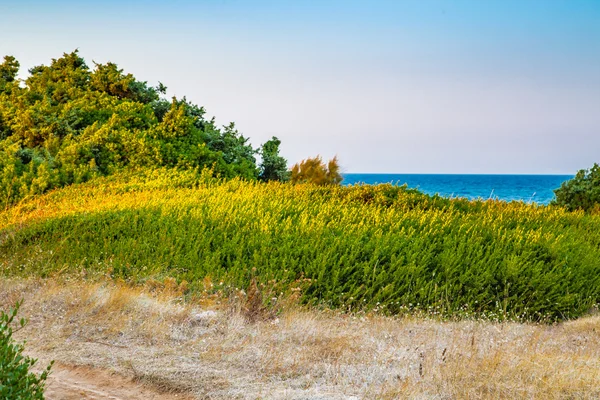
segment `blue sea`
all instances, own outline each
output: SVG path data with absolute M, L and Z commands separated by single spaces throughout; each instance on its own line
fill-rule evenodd
M 533 202 L 541 204 L 548 204 L 554 197 L 553 190 L 560 187 L 561 183 L 574 177 L 570 175 L 493 175 L 471 174 L 467 175 L 451 174 L 372 174 L 348 173 L 343 175 L 344 179 L 342 184 L 349 185 L 360 183 L 369 184 L 389 183 L 401 185 L 406 183 L 409 188 L 416 188 L 427 194 L 438 194 L 445 197 L 462 197 L 472 199 L 498 199 L 508 201 L 518 201 Z

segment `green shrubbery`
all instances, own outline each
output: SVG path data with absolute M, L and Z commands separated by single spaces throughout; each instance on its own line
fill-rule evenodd
M 22 354 L 24 349 L 23 344 L 15 343 L 12 337 L 13 333 L 13 323 L 15 319 L 21 303 L 19 302 L 7 313 L 0 311 L 0 399 L 15 399 L 26 400 L 43 399 L 45 382 L 51 368 L 52 363 L 39 375 L 34 374 L 31 369 L 35 364 L 38 361 Z M 26 324 L 25 319 L 21 319 L 18 325 L 20 329 Z
M 572 211 L 573 210 L 581 209 L 585 211 L 591 211 L 593 210 L 600 211 L 600 165 L 596 164 L 588 170 L 580 170 L 573 179 L 563 183 L 560 188 L 555 190 L 556 199 L 552 203 L 557 205 L 563 206 Z
M 54 60 L 48 65 L 31 68 L 29 77 L 22 82 L 16 79 L 20 64 L 12 57 L 6 57 L 0 67 L 0 207 L 10 204 L 24 197 L 42 193 L 50 189 L 129 169 L 168 167 L 183 170 L 210 168 L 214 174 L 224 177 L 241 177 L 252 180 L 260 176 L 265 180 L 286 179 L 287 162 L 278 155 L 279 141 L 275 138 L 265 144 L 261 151 L 252 147 L 246 138 L 237 131 L 233 123 L 222 128 L 217 128 L 214 119 L 205 119 L 205 110 L 183 99 L 166 100 L 162 96 L 166 89 L 163 85 L 152 87 L 135 79 L 131 74 L 126 74 L 113 63 L 97 64 L 91 70 L 76 51 Z M 262 154 L 263 164 L 257 165 L 256 154 Z
M 0 66 L 0 209 L 0 273 L 41 277 L 64 273 L 110 276 L 136 282 L 169 276 L 190 282 L 191 288 L 202 289 L 203 278 L 210 277 L 222 288 L 247 286 L 254 268 L 256 280 L 285 291 L 302 286 L 304 302 L 348 309 L 374 309 L 392 313 L 414 310 L 451 315 L 459 313 L 540 320 L 556 320 L 580 316 L 600 301 L 600 215 L 569 211 L 597 209 L 600 195 L 600 166 L 583 171 L 556 191 L 556 203 L 566 208 L 442 198 L 391 185 L 339 187 L 342 178 L 335 158 L 326 165 L 320 157 L 304 160 L 288 172 L 279 151 L 280 141 L 274 137 L 256 151 L 232 124 L 221 128 L 205 118 L 205 110 L 182 99 L 164 100 L 165 86 L 151 87 L 120 70 L 114 63 L 96 64 L 92 71 L 75 51 L 45 66 L 33 67 L 23 85 L 16 79 L 19 64 L 10 56 Z M 31 200 L 25 198 L 67 185 L 72 186 Z M 257 166 L 255 155 L 260 154 L 263 162 Z M 213 177 L 234 178 L 223 182 Z M 287 180 L 300 185 L 280 184 Z
M 287 168 L 287 162 L 279 153 L 279 147 L 281 142 L 277 137 L 272 137 L 272 139 L 266 142 L 261 148 L 262 163 L 261 164 L 261 172 L 258 178 L 262 181 L 272 181 L 272 180 L 284 182 L 288 181 L 290 177 L 290 173 Z
M 600 216 L 568 211 L 562 208 L 495 201 L 473 201 L 428 196 L 411 189 L 389 185 L 364 186 L 264 184 L 235 180 L 222 181 L 174 172 L 166 178 L 160 173 L 139 178 L 113 176 L 66 188 L 0 212 L 0 262 L 6 274 L 43 277 L 64 274 L 111 277 L 136 283 L 169 277 L 187 281 L 191 290 L 204 290 L 203 280 L 209 276 L 219 289 L 247 287 L 252 277 L 278 293 L 301 287 L 304 303 L 354 310 L 373 309 L 394 314 L 417 310 L 438 315 L 476 315 L 504 319 L 558 320 L 583 315 L 600 301 Z

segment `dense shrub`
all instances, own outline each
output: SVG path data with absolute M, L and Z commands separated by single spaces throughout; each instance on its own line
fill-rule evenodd
M 570 210 L 574 210 L 581 209 L 585 211 L 600 210 L 600 167 L 596 162 L 593 167 L 588 170 L 580 170 L 573 179 L 565 182 L 555 192 L 556 198 L 552 203 L 565 207 Z
M 336 156 L 326 164 L 325 164 L 320 156 L 309 158 L 294 165 L 291 170 L 291 183 L 309 183 L 317 185 L 338 185 L 343 179 L 340 173 L 340 167 Z
M 19 302 L 7 313 L 0 311 L 0 399 L 19 399 L 24 400 L 43 399 L 45 382 L 51 368 L 52 363 L 43 371 L 38 375 L 30 371 L 35 364 L 38 361 L 27 356 L 23 355 L 24 348 L 23 344 L 15 343 L 12 337 L 13 333 L 13 325 L 19 308 L 22 303 Z M 18 324 L 19 329 L 25 326 L 25 320 L 21 319 Z
M 261 146 L 261 156 L 262 160 L 260 168 L 261 172 L 258 178 L 263 181 L 270 181 L 275 180 L 284 182 L 289 180 L 290 176 L 290 172 L 287 167 L 287 161 L 279 153 L 279 147 L 281 142 L 277 137 L 273 137 Z
M 270 182 L 263 184 L 235 180 L 223 181 L 172 172 L 169 176 L 149 174 L 143 178 L 114 176 L 57 191 L 0 213 L 0 264 L 5 274 L 28 276 L 49 276 L 59 273 L 109 276 L 134 282 L 171 277 L 189 282 L 192 289 L 203 290 L 203 280 L 209 276 L 219 289 L 247 287 L 253 276 L 261 284 L 274 286 L 277 293 L 301 287 L 304 303 L 352 310 L 373 309 L 396 314 L 416 309 L 442 315 L 472 314 L 504 319 L 558 320 L 580 316 L 600 302 L 600 217 L 553 207 L 495 201 L 472 201 L 428 196 L 402 186 L 293 185 Z
M 183 99 L 166 100 L 162 96 L 166 89 L 162 84 L 152 87 L 125 73 L 115 63 L 97 64 L 91 70 L 76 51 L 53 60 L 49 66 L 38 66 L 31 69 L 29 77 L 23 81 L 16 79 L 20 63 L 8 55 L 0 65 L 0 208 L 28 196 L 42 193 L 50 189 L 89 180 L 94 177 L 110 175 L 121 170 L 165 167 L 183 170 L 210 168 L 214 174 L 223 177 L 242 177 L 253 181 L 260 175 L 268 179 L 286 169 L 286 161 L 277 154 L 278 146 L 268 146 L 262 151 L 266 158 L 262 170 L 257 166 L 255 157 L 258 153 L 236 129 L 233 123 L 221 128 L 217 127 L 214 120 L 205 118 L 205 110 Z

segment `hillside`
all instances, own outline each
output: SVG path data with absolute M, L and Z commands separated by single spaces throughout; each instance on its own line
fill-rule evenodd
M 560 202 L 547 206 L 514 202 L 451 199 L 427 195 L 402 185 L 342 186 L 337 157 L 325 164 L 319 156 L 299 162 L 289 172 L 275 136 L 257 149 L 231 124 L 219 128 L 203 109 L 184 98 L 165 99 L 165 85 L 149 86 L 110 62 L 89 67 L 76 51 L 31 69 L 26 79 L 18 80 L 19 62 L 8 55 L 0 66 L 0 309 L 5 310 L 24 298 L 23 314 L 31 323 L 14 331 L 36 358 L 58 361 L 49 381 L 48 398 L 308 398 L 540 398 L 598 398 L 598 339 L 600 286 L 600 214 L 592 207 L 580 207 L 584 187 L 596 195 L 597 165 L 557 191 L 558 198 L 577 199 L 572 208 Z
M 54 191 L 0 212 L 0 261 L 4 275 L 25 277 L 82 276 L 92 279 L 107 277 L 135 284 L 173 279 L 190 295 L 206 291 L 231 294 L 257 280 L 265 303 L 273 306 L 283 298 L 299 296 L 302 303 L 351 311 L 372 310 L 390 314 L 417 313 L 446 316 L 478 316 L 493 319 L 551 321 L 582 316 L 600 302 L 600 243 L 599 216 L 568 212 L 561 208 L 495 201 L 448 200 L 389 185 L 353 187 L 298 185 L 250 182 L 237 179 L 224 181 L 205 175 L 161 170 L 143 175 L 118 175 Z

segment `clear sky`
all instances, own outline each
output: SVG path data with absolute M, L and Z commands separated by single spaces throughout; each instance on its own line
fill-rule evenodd
M 183 96 L 204 107 L 222 125 L 234 120 L 242 133 L 256 146 L 276 134 L 282 141 L 282 154 L 292 163 L 320 153 L 325 159 L 337 154 L 345 172 L 452 173 L 572 173 L 600 161 L 600 0 L 500 0 L 290 1 L 182 0 L 160 1 L 64 1 L 0 0 L 0 56 L 12 54 L 21 62 L 23 75 L 31 68 L 78 48 L 88 64 L 111 61 L 153 85 L 161 81 L 169 88 L 169 95 Z

